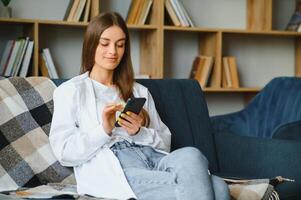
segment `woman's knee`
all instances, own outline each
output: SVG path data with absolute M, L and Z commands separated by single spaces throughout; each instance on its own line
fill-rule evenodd
M 199 161 L 204 164 L 208 165 L 208 161 L 207 159 L 198 148 L 194 147 L 184 147 L 183 148 L 176 150 L 177 156 L 178 157 L 182 157 L 184 161 L 187 160 L 195 160 Z

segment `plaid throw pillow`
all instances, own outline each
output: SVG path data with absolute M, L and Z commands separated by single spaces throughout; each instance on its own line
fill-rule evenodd
M 55 86 L 49 78 L 39 77 L 31 77 L 27 78 L 15 77 L 10 78 L 0 79 L 0 170 L 0 191 L 13 190 L 22 187 L 31 187 L 52 182 L 71 183 L 75 183 L 72 168 L 67 168 L 60 165 L 54 156 L 49 144 L 48 136 L 50 128 L 50 124 L 52 119 L 53 105 L 52 96 Z

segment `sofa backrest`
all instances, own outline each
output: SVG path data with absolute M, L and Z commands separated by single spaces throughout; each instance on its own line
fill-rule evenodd
M 194 146 L 201 150 L 203 154 L 207 157 L 212 172 L 218 171 L 218 165 L 216 156 L 215 143 L 212 133 L 208 111 L 206 102 L 200 86 L 197 81 L 184 79 L 162 79 L 158 80 L 150 79 L 141 79 L 136 81 L 148 88 L 154 99 L 156 106 L 156 108 L 162 120 L 169 128 L 172 133 L 172 150 L 182 147 L 189 146 Z M 61 79 L 53 80 L 57 86 L 66 80 Z
M 255 96 L 247 107 L 233 117 L 232 116 L 232 120 L 235 121 L 237 126 L 232 126 L 231 129 L 235 131 L 232 132 L 242 135 L 255 137 L 259 137 L 272 138 L 277 132 L 287 128 L 286 126 L 295 122 L 300 122 L 301 118 L 301 108 L 300 104 L 301 100 L 301 78 L 293 77 L 277 77 L 272 80 Z M 288 131 L 284 131 L 284 133 Z

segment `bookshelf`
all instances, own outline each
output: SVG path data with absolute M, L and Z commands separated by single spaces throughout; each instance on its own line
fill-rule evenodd
M 233 106 L 233 110 L 243 107 L 250 97 L 254 95 L 272 78 L 278 76 L 301 76 L 301 59 L 300 55 L 301 51 L 301 33 L 284 31 L 285 27 L 295 8 L 295 0 L 269 0 L 241 0 L 237 1 L 211 0 L 180 0 L 194 22 L 195 27 L 175 27 L 170 22 L 168 14 L 164 7 L 164 0 L 153 0 L 152 8 L 148 21 L 145 25 L 129 25 L 132 42 L 132 53 L 134 69 L 137 73 L 148 74 L 153 78 L 188 78 L 191 69 L 193 60 L 197 55 L 213 56 L 215 60 L 213 71 L 217 73 L 222 67 L 222 56 L 235 56 L 237 60 L 241 87 L 236 89 L 224 88 L 219 86 L 204 88 L 208 102 L 209 110 L 217 110 L 210 113 L 212 115 L 230 111 L 226 109 L 220 109 L 226 102 Z M 39 63 L 38 55 L 41 48 L 49 47 L 51 51 L 60 76 L 64 78 L 69 78 L 79 73 L 82 38 L 87 23 L 62 21 L 64 13 L 60 11 L 59 16 L 49 17 L 47 13 L 32 17 L 30 13 L 15 13 L 15 18 L 9 19 L 0 18 L 0 55 L 4 47 L 3 41 L 21 36 L 29 36 L 35 41 L 32 70 L 31 75 L 37 75 Z M 117 11 L 125 18 L 132 0 L 99 0 L 99 12 L 110 11 Z M 67 7 L 69 0 L 56 1 L 56 7 Z M 15 0 L 24 6 L 26 0 Z M 9 36 L 5 35 L 10 32 L 14 32 Z

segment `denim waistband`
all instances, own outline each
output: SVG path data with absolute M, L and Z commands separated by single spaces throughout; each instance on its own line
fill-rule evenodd
M 110 149 L 119 150 L 127 148 L 136 147 L 137 147 L 141 146 L 134 143 L 131 143 L 125 140 L 123 141 L 117 142 L 110 147 Z

